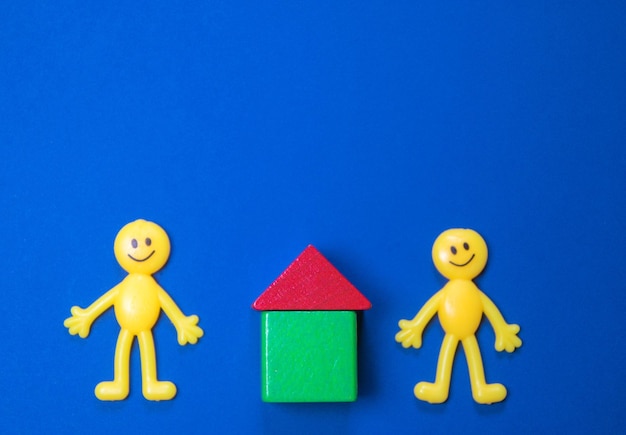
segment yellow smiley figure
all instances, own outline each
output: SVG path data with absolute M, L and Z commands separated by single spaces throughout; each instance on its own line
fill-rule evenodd
M 117 342 L 114 363 L 114 381 L 100 382 L 95 389 L 95 394 L 99 400 L 124 400 L 129 392 L 129 360 L 133 339 L 137 336 L 141 357 L 143 395 L 147 400 L 170 400 L 176 395 L 176 386 L 171 382 L 157 380 L 156 359 L 152 330 L 162 309 L 177 329 L 179 345 L 188 343 L 195 344 L 204 332 L 197 325 L 199 317 L 184 315 L 169 295 L 163 290 L 152 276 L 163 267 L 169 258 L 170 250 L 169 238 L 163 229 L 155 223 L 142 220 L 137 220 L 126 225 L 119 231 L 114 243 L 115 258 L 128 274 L 122 281 L 85 309 L 75 306 L 71 308 L 72 316 L 66 319 L 64 324 L 72 335 L 78 334 L 81 338 L 87 337 L 94 320 L 110 307 L 114 307 L 115 315 L 121 329 Z
M 473 398 L 477 403 L 488 404 L 503 401 L 507 393 L 505 386 L 497 383 L 486 384 L 481 355 L 475 333 L 480 324 L 483 314 L 487 317 L 495 331 L 495 347 L 497 351 L 512 352 L 523 344 L 517 334 L 520 328 L 515 324 L 507 324 L 495 304 L 471 281 L 481 273 L 487 262 L 487 245 L 479 233 L 469 229 L 449 229 L 438 236 L 433 245 L 432 254 L 433 261 L 438 271 L 449 280 L 443 288 L 428 300 L 412 320 L 403 320 L 399 321 L 400 330 L 394 338 L 405 347 L 421 348 L 423 330 L 436 313 L 445 332 L 439 356 L 435 383 L 421 382 L 414 387 L 414 393 L 417 398 L 432 403 L 443 403 L 448 397 L 453 360 L 459 341 L 463 345 L 468 365 Z

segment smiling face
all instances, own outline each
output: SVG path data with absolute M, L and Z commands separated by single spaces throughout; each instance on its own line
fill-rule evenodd
M 488 252 L 486 244 L 483 238 L 476 232 L 470 229 L 449 229 L 440 234 L 435 241 L 433 245 L 432 254 L 433 261 L 438 271 L 444 276 L 449 279 L 472 279 L 482 272 L 487 262 Z
M 126 225 L 118 232 L 114 244 L 114 250 L 117 261 L 128 273 L 136 273 L 153 274 L 162 268 L 168 260 L 170 252 L 170 244 L 168 236 L 160 226 L 155 223 L 139 219 Z

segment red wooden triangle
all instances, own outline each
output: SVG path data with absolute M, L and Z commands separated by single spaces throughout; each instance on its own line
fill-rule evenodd
M 371 308 L 371 304 L 313 245 L 309 245 L 287 268 L 257 299 L 253 304 L 253 308 L 260 311 L 283 310 L 365 310 Z

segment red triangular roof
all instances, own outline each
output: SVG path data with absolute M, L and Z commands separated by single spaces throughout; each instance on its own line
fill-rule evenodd
M 313 245 L 309 245 L 287 268 L 258 298 L 253 304 L 253 308 L 260 311 L 307 310 L 365 310 L 371 308 L 371 304 Z

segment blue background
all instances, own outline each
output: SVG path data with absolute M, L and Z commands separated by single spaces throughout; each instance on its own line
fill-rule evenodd
M 0 8 L 0 266 L 2 348 L 0 359 L 2 429 L 12 432 L 89 432 L 336 433 L 546 432 L 605 433 L 626 431 L 626 353 L 622 340 L 626 333 L 626 172 L 626 7 L 619 1 L 434 2 L 390 1 L 241 2 L 217 1 L 137 1 L 95 5 L 82 2 L 4 2 Z M 348 404 L 265 404 L 260 401 L 260 316 L 249 305 L 309 243 L 313 243 L 374 305 L 360 318 L 359 401 Z M 199 314 L 205 335 L 196 346 L 178 346 L 174 328 L 163 315 L 155 330 L 160 378 L 175 381 L 179 395 L 171 402 L 153 403 L 142 398 L 137 347 L 131 359 L 131 394 L 124 402 L 98 402 L 92 388 L 110 377 L 118 327 L 111 310 L 95 322 L 88 340 L 69 335 L 62 324 L 72 305 L 87 306 L 125 276 L 113 257 L 112 242 L 121 225 L 138 218 L 153 220 L 168 230 L 173 246 L 169 264 L 156 277 L 186 314 Z M 457 353 L 449 402 L 435 406 L 417 401 L 411 393 L 415 382 L 433 379 L 442 332 L 436 319 L 426 331 L 423 348 L 406 350 L 394 341 L 398 319 L 411 317 L 444 283 L 429 259 L 432 242 L 443 229 L 461 226 L 479 230 L 491 248 L 488 268 L 477 281 L 510 322 L 521 324 L 522 348 L 511 354 L 494 352 L 491 326 L 486 321 L 478 332 L 488 380 L 505 383 L 510 393 L 505 402 L 483 407 L 472 401 L 463 351 Z

